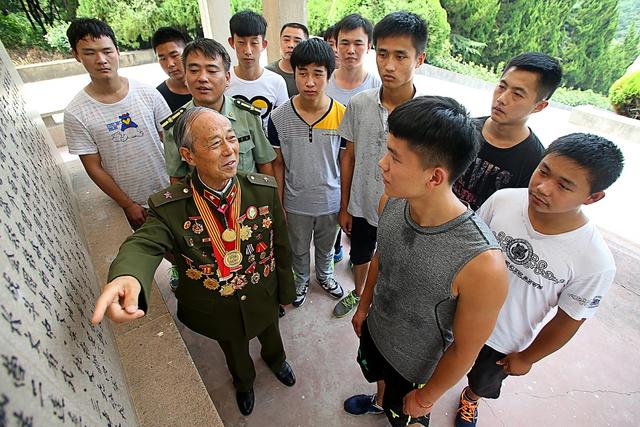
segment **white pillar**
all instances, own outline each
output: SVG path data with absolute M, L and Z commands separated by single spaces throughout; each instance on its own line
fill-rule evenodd
M 279 48 L 279 36 L 282 25 L 289 22 L 297 22 L 306 25 L 307 21 L 307 9 L 306 0 L 263 0 L 263 17 L 268 21 L 267 34 L 267 39 L 269 43 L 267 48 L 268 60 L 270 62 L 274 61 L 280 57 Z
M 231 17 L 231 8 L 229 0 L 198 0 L 204 36 L 208 38 L 213 38 L 224 46 L 227 50 L 231 58 L 232 64 L 237 64 L 236 56 L 228 43 L 229 31 L 229 21 Z

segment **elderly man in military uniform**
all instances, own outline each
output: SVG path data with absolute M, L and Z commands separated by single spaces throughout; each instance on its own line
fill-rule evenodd
M 263 130 L 260 116 L 261 110 L 245 101 L 225 96 L 224 92 L 230 81 L 230 58 L 225 48 L 214 39 L 200 38 L 187 44 L 182 54 L 182 59 L 186 72 L 186 84 L 192 96 L 192 100 L 163 120 L 161 124 L 165 131 L 165 159 L 168 173 L 173 183 L 187 175 L 189 169 L 187 163 L 183 161 L 174 142 L 172 127 L 178 117 L 190 108 L 197 106 L 206 107 L 219 112 L 230 121 L 239 142 L 239 159 L 238 170 L 248 172 L 258 172 L 273 176 L 273 169 L 271 163 L 276 157 L 275 152 L 267 140 Z
M 175 124 L 174 134 L 181 154 L 194 171 L 188 177 L 150 197 L 148 218 L 144 225 L 125 241 L 109 269 L 108 282 L 97 301 L 92 320 L 94 324 L 100 322 L 105 314 L 116 322 L 129 321 L 143 316 L 149 301 L 154 273 L 166 251 L 172 252 L 176 258 L 181 284 L 176 292 L 178 318 L 190 329 L 218 341 L 225 355 L 235 388 L 238 405 L 242 414 L 249 415 L 254 407 L 253 383 L 255 378 L 255 369 L 249 353 L 249 341 L 257 336 L 262 346 L 261 356 L 282 383 L 288 386 L 295 384 L 295 377 L 286 359 L 278 324 L 278 304 L 291 304 L 295 295 L 292 270 L 292 256 L 284 217 L 274 177 L 256 173 L 236 173 L 238 164 L 238 140 L 228 119 L 214 110 L 196 106 L 183 113 Z

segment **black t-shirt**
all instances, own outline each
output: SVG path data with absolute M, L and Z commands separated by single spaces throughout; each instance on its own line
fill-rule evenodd
M 487 117 L 474 118 L 475 123 L 480 134 L 481 146 L 478 156 L 461 177 L 453 184 L 453 191 L 460 200 L 467 202 L 472 209 L 476 210 L 496 191 L 503 188 L 526 188 L 535 169 L 543 158 L 544 148 L 535 134 L 530 130 L 529 136 L 521 142 L 510 148 L 499 148 L 492 145 L 483 137 L 481 132 Z
M 191 94 L 178 94 L 171 91 L 167 85 L 166 81 L 158 85 L 156 89 L 159 91 L 167 103 L 171 111 L 174 112 L 192 99 Z

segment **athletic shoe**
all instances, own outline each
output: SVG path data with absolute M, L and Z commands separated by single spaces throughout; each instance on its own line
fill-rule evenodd
M 344 410 L 348 413 L 354 415 L 360 415 L 371 414 L 376 415 L 384 413 L 384 409 L 376 404 L 376 394 L 370 395 L 360 394 L 352 396 L 344 401 Z
M 455 420 L 455 427 L 475 427 L 477 422 L 478 414 L 478 409 L 479 401 L 468 400 L 465 394 L 466 388 L 462 392 L 460 398 L 459 404 Z
M 325 281 L 319 281 L 320 286 L 328 293 L 333 297 L 337 299 L 341 298 L 344 294 L 343 288 L 340 285 L 332 276 Z
M 335 252 L 333 260 L 334 262 L 335 263 L 333 264 L 338 263 L 343 260 L 344 256 L 343 248 L 341 246 L 339 250 L 340 251 Z
M 360 299 L 355 293 L 355 291 L 351 291 L 347 296 L 338 302 L 334 308 L 333 313 L 336 318 L 341 318 L 347 315 L 355 309 L 359 303 Z
M 309 286 L 309 282 L 307 282 L 296 286 L 296 296 L 292 304 L 295 307 L 300 307 L 305 301 Z
M 176 265 L 171 265 L 168 269 L 169 283 L 171 291 L 175 293 L 179 285 L 179 276 L 178 269 Z

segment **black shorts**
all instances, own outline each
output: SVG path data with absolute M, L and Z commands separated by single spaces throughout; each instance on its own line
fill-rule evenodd
M 405 426 L 409 424 L 420 424 L 424 426 L 429 426 L 429 414 L 425 416 L 417 418 L 411 418 L 411 422 L 408 422 L 408 416 L 403 413 L 403 400 L 406 394 L 418 387 L 418 384 L 412 383 L 408 381 L 392 367 L 380 353 L 372 339 L 368 330 L 366 319 L 362 326 L 362 332 L 358 352 L 357 361 L 367 381 L 371 383 L 381 380 L 385 381 L 385 386 L 382 406 L 389 421 L 392 426 Z
M 370 262 L 373 256 L 376 247 L 377 235 L 377 227 L 370 225 L 363 217 L 352 217 L 351 244 L 350 254 L 351 262 L 355 265 L 361 265 Z
M 500 395 L 502 381 L 508 376 L 505 372 L 503 366 L 495 364 L 497 361 L 507 356 L 495 350 L 487 345 L 484 345 L 479 354 L 471 370 L 467 375 L 469 387 L 476 395 L 486 398 L 497 399 Z

